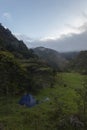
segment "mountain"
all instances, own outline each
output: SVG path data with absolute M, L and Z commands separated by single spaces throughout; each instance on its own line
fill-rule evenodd
M 16 57 L 21 58 L 28 58 L 36 56 L 34 55 L 32 50 L 27 48 L 27 47 L 24 43 L 24 42 L 19 40 L 12 34 L 10 30 L 2 26 L 2 24 L 0 24 L 0 50 L 6 50 L 10 52 L 16 56 Z
M 80 52 L 78 51 L 73 52 L 75 51 L 71 52 L 64 52 L 60 54 L 66 59 L 70 61 L 71 60 L 75 58 Z
M 55 70 L 62 71 L 68 62 L 64 57 L 62 57 L 60 53 L 52 49 L 47 48 L 43 47 L 38 47 L 33 49 L 34 53 L 38 55 L 40 59 L 44 61 L 50 66 L 54 68 Z
M 85 74 L 87 74 L 87 51 L 81 51 L 69 64 L 69 68 L 72 70 Z

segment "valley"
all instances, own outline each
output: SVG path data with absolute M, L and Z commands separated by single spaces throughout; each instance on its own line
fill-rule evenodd
M 61 53 L 49 48 L 41 47 L 36 48 L 32 49 L 27 47 L 24 42 L 19 40 L 12 34 L 10 30 L 1 25 L 0 26 L 0 129 L 3 130 L 86 130 L 87 128 L 87 50 L 77 52 L 73 52 Z M 24 103 L 20 106 L 19 102 L 22 96 L 31 94 L 35 99 L 35 106 L 29 107 Z M 30 102 L 30 100 L 27 101 Z

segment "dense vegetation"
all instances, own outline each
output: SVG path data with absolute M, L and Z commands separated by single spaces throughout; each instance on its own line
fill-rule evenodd
M 0 51 L 0 95 L 7 94 L 7 95 L 10 94 L 15 94 L 17 91 L 17 93 L 23 89 L 24 88 L 26 88 L 26 82 L 27 80 L 26 75 L 26 71 L 17 61 L 11 53 L 4 51 Z

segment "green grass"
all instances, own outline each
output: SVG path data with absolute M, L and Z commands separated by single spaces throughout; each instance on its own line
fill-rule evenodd
M 45 88 L 38 93 L 35 97 L 40 101 L 44 100 L 46 97 L 49 97 L 50 100 L 41 104 L 37 105 L 36 106 L 31 108 L 27 108 L 18 104 L 20 97 L 15 97 L 17 98 L 11 97 L 8 98 L 4 97 L 5 98 L 1 97 L 0 100 L 0 123 L 4 125 L 5 130 L 56 130 L 55 128 L 53 129 L 53 125 L 55 121 L 54 119 L 51 125 L 49 122 L 49 118 L 51 114 L 48 113 L 52 113 L 56 106 L 58 107 L 58 103 L 61 104 L 63 104 L 64 107 L 62 109 L 65 114 L 68 115 L 75 113 L 77 113 L 78 110 L 77 101 L 79 97 L 76 93 L 75 89 L 78 88 L 82 87 L 82 82 L 83 76 L 79 74 L 75 73 L 60 73 L 62 74 L 58 74 L 56 78 L 56 82 L 53 88 Z M 66 86 L 63 85 L 66 84 Z

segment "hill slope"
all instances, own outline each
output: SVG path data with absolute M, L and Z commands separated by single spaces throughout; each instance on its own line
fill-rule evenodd
M 38 47 L 32 50 L 36 53 L 34 54 L 37 54 L 38 55 L 40 59 L 44 60 L 47 64 L 54 68 L 54 69 L 62 71 L 67 63 L 67 60 L 60 55 L 61 54 L 56 51 L 52 49 L 42 47 Z
M 66 59 L 70 61 L 71 60 L 75 58 L 80 52 L 64 52 L 60 54 Z
M 15 55 L 16 57 L 21 58 L 27 58 L 34 57 L 34 55 L 32 51 L 33 50 L 29 50 L 26 45 L 25 45 L 23 41 L 19 41 L 11 32 L 9 29 L 5 28 L 0 24 L 0 50 L 7 50 Z
M 69 65 L 70 69 L 72 69 L 78 72 L 84 73 L 87 74 L 87 51 L 82 51 L 75 57 L 77 58 L 75 58 L 71 61 Z

